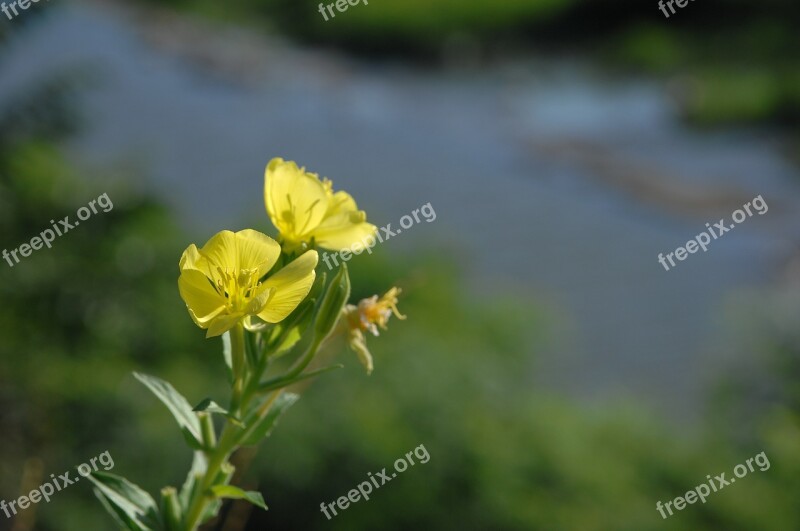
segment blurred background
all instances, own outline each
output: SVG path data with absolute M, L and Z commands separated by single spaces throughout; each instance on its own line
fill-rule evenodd
M 14 267 L 0 261 L 0 496 L 8 501 L 107 450 L 116 462 L 113 471 L 150 490 L 182 483 L 191 460 L 168 412 L 130 375 L 134 369 L 168 379 L 192 402 L 226 396 L 221 344 L 194 327 L 177 292 L 178 258 L 190 243 L 202 244 L 217 230 L 252 227 L 272 234 L 262 201 L 263 167 L 275 155 L 297 161 L 352 193 L 373 223 L 382 227 L 429 202 L 437 215 L 350 262 L 356 301 L 398 284 L 406 291 L 399 308 L 409 317 L 369 343 L 377 366 L 369 378 L 350 351 L 337 354 L 346 368 L 315 381 L 245 468 L 241 482 L 265 495 L 268 513 L 233 505 L 208 529 L 679 530 L 800 530 L 800 216 L 800 33 L 800 4 L 785 1 L 698 0 L 666 19 L 655 2 L 600 2 L 588 0 L 371 0 L 325 21 L 312 0 L 38 2 L 12 20 L 0 19 L 0 247 L 14 249 L 105 192 L 115 204 Z M 112 522 L 84 482 L 0 523 L 1 530 L 109 530 Z M 770 207 L 668 272 L 656 260 L 760 194 Z M 318 509 L 421 444 L 432 457 L 329 521 Z M 663 521 L 655 507 L 763 451 L 772 465 Z

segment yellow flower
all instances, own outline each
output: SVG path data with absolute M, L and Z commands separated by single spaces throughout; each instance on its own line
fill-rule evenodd
M 400 288 L 393 287 L 379 299 L 377 295 L 361 300 L 357 306 L 347 305 L 343 311 L 348 330 L 348 339 L 349 345 L 356 353 L 369 374 L 373 369 L 373 360 L 366 344 L 366 338 L 364 332 L 369 331 L 375 336 L 379 335 L 379 328 L 386 330 L 389 318 L 393 315 L 402 320 L 406 319 L 406 316 L 402 315 L 397 308 L 398 296 L 401 292 Z
M 271 221 L 280 232 L 284 244 L 288 250 L 302 248 L 304 243 L 309 245 L 312 240 L 321 247 L 332 250 L 339 251 L 358 243 L 373 242 L 377 229 L 374 225 L 367 223 L 365 212 L 358 210 L 356 203 L 350 195 L 343 191 L 334 192 L 331 181 L 327 179 L 321 181 L 317 174 L 306 172 L 304 168 L 299 168 L 295 162 L 276 158 L 267 165 L 265 173 L 265 206 Z
M 274 266 L 281 252 L 280 245 L 273 239 L 259 232 L 248 229 L 235 233 L 226 230 L 214 235 L 200 250 L 193 244 L 186 249 L 180 261 L 179 290 L 192 318 L 199 327 L 208 329 L 207 337 L 218 336 L 234 327 L 244 317 L 256 315 L 264 321 L 276 323 L 287 317 L 307 295 L 314 281 L 318 256 L 316 251 L 308 251 L 289 264 L 267 278 L 263 278 Z

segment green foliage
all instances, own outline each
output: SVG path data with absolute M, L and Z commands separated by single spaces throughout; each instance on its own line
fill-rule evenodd
M 122 527 L 131 531 L 192 531 L 205 522 L 217 516 L 223 499 L 246 500 L 263 509 L 267 508 L 260 493 L 245 491 L 229 484 L 234 470 L 228 459 L 242 446 L 255 446 L 268 436 L 286 410 L 298 400 L 299 395 L 281 392 L 286 387 L 319 375 L 339 366 L 304 372 L 318 350 L 320 344 L 334 329 L 350 294 L 350 284 L 347 268 L 343 266 L 326 286 L 324 274 L 310 292 L 311 297 L 279 326 L 268 324 L 253 324 L 252 330 L 245 330 L 241 322 L 223 336 L 223 356 L 232 376 L 232 397 L 229 409 L 224 409 L 207 397 L 192 409 L 187 400 L 169 383 L 159 378 L 135 372 L 134 376 L 148 388 L 168 409 L 178 424 L 190 449 L 199 450 L 180 497 L 172 486 L 162 489 L 160 513 L 151 498 L 137 487 L 120 477 L 105 474 L 93 479 L 98 489 L 98 496 L 108 511 Z M 294 330 L 300 337 L 292 351 L 296 351 L 293 366 L 279 376 L 266 381 L 262 380 L 279 350 L 283 348 Z M 218 439 L 210 413 L 222 414 L 228 420 Z M 258 396 L 268 391 L 269 396 Z
M 169 410 L 179 425 L 183 434 L 190 446 L 196 449 L 203 449 L 200 421 L 188 401 L 167 382 L 155 377 L 134 372 L 134 376 L 154 393 L 164 404 Z
M 250 446 L 259 444 L 264 438 L 268 437 L 271 431 L 276 425 L 278 420 L 286 411 L 290 407 L 299 399 L 298 395 L 290 393 L 283 393 L 277 399 L 270 409 L 268 414 L 260 419 L 246 419 L 246 425 L 251 426 L 247 437 L 242 441 L 242 445 Z
M 214 495 L 220 498 L 227 499 L 243 499 L 264 510 L 268 509 L 261 494 L 257 492 L 247 492 L 237 487 L 229 485 L 222 485 L 211 488 Z
M 158 509 L 152 497 L 140 488 L 121 477 L 107 473 L 97 472 L 88 477 L 96 487 L 95 493 L 114 517 L 122 529 L 127 529 L 131 531 L 155 531 L 163 529 L 161 519 L 158 513 Z

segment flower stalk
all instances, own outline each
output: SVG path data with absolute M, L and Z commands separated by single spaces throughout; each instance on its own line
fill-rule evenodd
M 317 246 L 335 250 L 347 247 L 376 231 L 350 195 L 342 191 L 334 192 L 332 183 L 279 158 L 267 165 L 264 190 L 267 213 L 280 233 L 276 240 L 253 229 L 219 232 L 201 247 L 191 244 L 180 258 L 178 288 L 192 320 L 211 337 L 223 336 L 223 355 L 230 374 L 230 399 L 226 410 L 208 397 L 193 407 L 171 384 L 153 376 L 135 374 L 170 410 L 195 458 L 182 488 L 164 487 L 157 504 L 149 494 L 123 478 L 106 473 L 89 476 L 97 493 L 121 529 L 132 531 L 194 531 L 217 515 L 225 499 L 241 499 L 267 510 L 261 493 L 244 491 L 230 483 L 235 471 L 230 459 L 240 447 L 257 445 L 270 434 L 281 415 L 299 398 L 285 388 L 343 366 L 339 364 L 308 371 L 319 351 L 333 335 L 347 334 L 350 346 L 371 372 L 373 359 L 367 350 L 363 332 L 385 328 L 390 315 L 404 318 L 396 308 L 398 289 L 393 287 L 383 298 L 363 299 L 357 306 L 349 305 L 350 277 L 345 264 L 329 279 L 325 273 L 316 276 Z M 276 371 L 271 363 L 279 357 L 293 360 L 286 370 Z M 220 415 L 225 419 L 218 435 L 212 415 Z
M 244 328 L 242 323 L 237 323 L 231 330 L 232 363 L 233 381 L 233 391 L 231 400 L 230 411 L 235 415 L 238 413 L 240 408 L 244 389 L 245 369 L 246 358 L 245 354 L 244 337 Z

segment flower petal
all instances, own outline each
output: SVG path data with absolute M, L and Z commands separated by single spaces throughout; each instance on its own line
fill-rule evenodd
M 272 295 L 274 291 L 274 288 L 267 287 L 262 284 L 259 289 L 256 296 L 249 302 L 246 312 L 249 315 L 258 315 L 264 308 Z
M 207 332 L 206 337 L 209 338 L 221 335 L 235 326 L 237 322 L 243 318 L 243 314 L 224 314 L 215 318 L 210 325 Z
M 349 337 L 349 347 L 356 353 L 359 360 L 366 370 L 368 375 L 372 373 L 373 369 L 373 358 L 367 346 L 365 337 L 360 330 L 356 329 L 351 331 Z
M 264 193 L 266 209 L 272 222 L 285 238 L 292 240 L 300 239 L 315 228 L 323 219 L 327 210 L 328 198 L 324 186 L 316 175 L 301 170 L 295 162 L 274 158 L 268 165 L 265 171 L 265 189 Z
M 366 247 L 368 244 L 376 242 L 377 227 L 367 222 L 353 222 L 351 215 L 340 214 L 327 220 L 316 230 L 314 234 L 316 242 L 319 246 L 336 251 L 340 251 L 344 249 L 349 249 L 355 244 Z
M 195 270 L 205 274 L 208 278 L 213 278 L 208 260 L 201 253 L 194 243 L 184 251 L 179 263 L 179 267 L 181 271 L 188 270 Z
M 197 248 L 195 244 L 191 244 L 183 253 L 179 262 L 179 267 L 181 270 L 188 269 L 199 269 L 196 263 L 202 259 Z
M 288 316 L 303 300 L 308 293 L 315 279 L 315 270 L 318 260 L 318 253 L 312 250 L 306 252 L 281 270 L 264 281 L 263 286 L 274 289 L 271 297 L 264 308 L 258 315 L 262 320 L 272 323 L 280 322 Z
M 328 205 L 328 209 L 326 213 L 326 218 L 340 213 L 357 211 L 358 209 L 355 201 L 350 194 L 344 191 L 339 191 L 331 195 Z
M 212 319 L 225 309 L 225 298 L 215 290 L 206 276 L 198 270 L 192 269 L 186 269 L 181 274 L 178 280 L 180 295 L 190 310 L 193 318 L 199 326 L 204 327 Z
M 260 232 L 250 229 L 246 229 L 235 233 L 239 268 L 245 270 L 258 269 L 258 277 L 265 275 L 273 266 L 277 261 L 281 251 L 280 245 L 274 240 L 268 236 Z
M 226 271 L 239 271 L 239 265 L 237 247 L 237 239 L 235 234 L 228 230 L 223 230 L 212 237 L 199 251 L 200 255 L 209 262 L 209 267 L 214 270 L 219 267 Z

